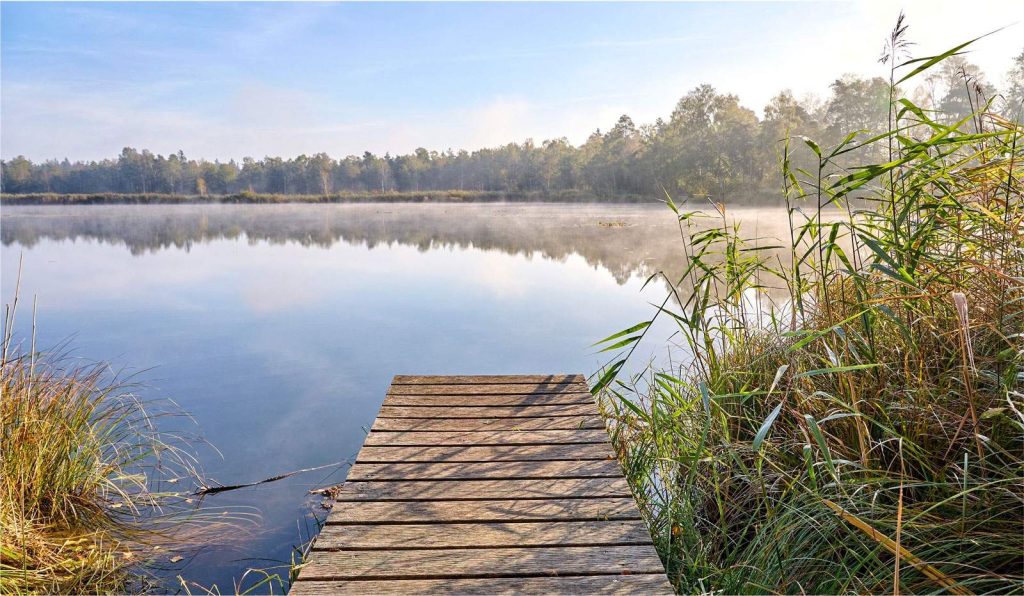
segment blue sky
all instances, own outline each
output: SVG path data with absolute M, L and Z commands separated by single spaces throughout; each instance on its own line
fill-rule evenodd
M 743 3 L 415 3 L 258 3 L 4 3 L 0 4 L 0 84 L 0 154 L 5 157 L 96 159 L 115 155 L 126 145 L 166 154 L 181 149 L 190 157 L 221 158 L 325 152 L 337 157 L 363 152 L 408 152 L 416 147 L 470 149 L 515 141 L 565 136 L 577 144 L 596 128 L 607 128 L 624 112 L 640 124 L 668 114 L 680 96 L 703 81 L 739 95 L 744 104 L 758 111 L 780 88 L 825 95 L 828 83 L 842 73 L 882 74 L 874 61 L 901 5 L 891 2 Z M 961 4 L 916 1 L 904 3 L 918 54 L 943 50 L 963 39 L 1024 19 L 1024 2 L 972 2 L 971 19 L 960 19 Z M 1024 44 L 1023 23 L 985 40 L 971 56 L 997 85 Z M 954 40 L 941 32 L 949 27 L 961 31 Z

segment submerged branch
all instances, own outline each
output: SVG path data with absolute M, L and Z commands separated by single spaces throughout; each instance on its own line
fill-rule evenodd
M 204 484 L 195 490 L 194 495 L 201 495 L 214 494 L 273 482 L 299 474 L 324 469 L 334 466 L 351 465 L 350 461 L 341 461 L 319 466 L 300 469 L 253 482 L 233 485 L 227 485 L 212 487 Z

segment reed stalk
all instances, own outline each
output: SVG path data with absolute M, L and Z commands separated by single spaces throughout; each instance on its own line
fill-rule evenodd
M 790 138 L 784 145 L 781 170 L 792 234 L 781 240 L 793 261 L 780 263 L 767 256 L 774 247 L 747 237 L 738 226 L 724 223 L 711 231 L 689 225 L 702 214 L 666 200 L 685 230 L 686 270 L 652 318 L 603 340 L 602 346 L 617 354 L 593 384 L 612 426 L 614 443 L 671 576 L 679 592 L 773 593 L 1020 593 L 1024 588 L 1024 240 L 1022 124 L 996 115 L 985 98 L 976 97 L 977 112 L 955 123 L 900 96 L 897 88 L 967 46 L 938 55 L 892 63 L 891 130 L 869 138 L 853 132 L 835 147 L 823 148 L 810 139 Z M 670 318 L 691 360 L 679 367 L 620 378 L 626 361 L 660 316 Z M 809 172 L 793 168 L 795 152 L 810 151 L 818 168 Z M 906 52 L 902 17 L 889 44 L 894 53 Z M 882 161 L 850 165 L 853 158 L 886 155 Z

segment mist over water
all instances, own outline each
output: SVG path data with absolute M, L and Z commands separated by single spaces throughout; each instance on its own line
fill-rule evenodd
M 665 283 L 643 284 L 655 271 L 677 276 L 684 264 L 679 225 L 665 206 L 563 205 L 402 205 L 332 205 L 4 207 L 1 229 L 4 301 L 12 299 L 19 259 L 23 257 L 22 300 L 38 296 L 38 343 L 45 348 L 72 337 L 73 356 L 104 361 L 135 375 L 143 398 L 172 398 L 196 423 L 178 422 L 217 448 L 196 443 L 206 477 L 223 484 L 247 483 L 289 471 L 354 459 L 394 374 L 594 373 L 607 359 L 589 346 L 599 339 L 648 317 L 667 292 Z M 280 566 L 285 573 L 293 547 L 304 541 L 326 512 L 307 490 L 343 481 L 348 467 L 339 466 L 247 489 L 208 496 L 200 506 L 214 512 L 224 508 L 246 514 L 236 531 L 160 572 L 172 589 L 179 574 L 202 585 L 231 590 L 246 568 Z M 767 239 L 787 234 L 782 209 L 730 211 L 754 235 Z M 666 364 L 665 341 L 672 326 L 662 320 L 639 351 L 634 367 L 650 359 Z M 22 338 L 30 334 L 30 316 L 17 321 Z

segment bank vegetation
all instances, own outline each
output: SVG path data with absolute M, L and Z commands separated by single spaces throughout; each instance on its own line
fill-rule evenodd
M 886 62 L 891 69 L 888 127 L 876 136 L 855 131 L 831 146 L 795 136 L 780 148 L 778 178 L 789 211 L 790 233 L 784 238 L 763 238 L 729 223 L 726 206 L 710 206 L 720 225 L 712 229 L 690 227 L 693 220 L 707 216 L 667 199 L 679 220 L 687 268 L 654 316 L 672 319 L 676 328 L 671 348 L 681 366 L 620 379 L 619 374 L 637 344 L 650 340 L 651 319 L 606 339 L 603 346 L 618 353 L 596 385 L 613 420 L 615 442 L 671 575 L 681 593 L 1020 593 L 1024 588 L 1024 372 L 1024 127 L 998 113 L 968 75 L 963 80 L 975 109 L 963 116 L 929 110 L 899 93 L 897 88 L 949 62 L 965 45 L 940 56 L 910 59 L 902 21 L 893 31 Z M 850 154 L 885 156 L 853 168 L 841 164 Z M 792 267 L 767 256 L 781 247 L 792 255 Z M 846 217 L 822 219 L 822 208 L 841 207 Z

